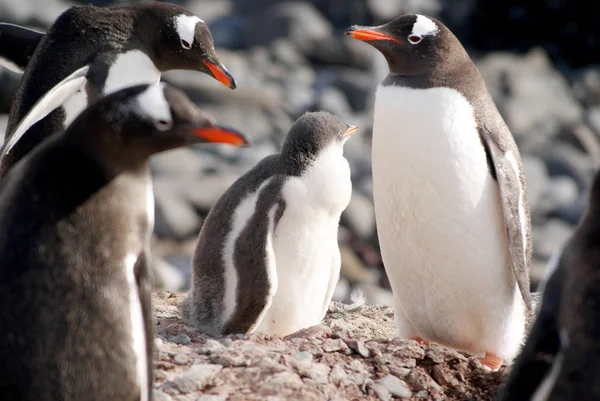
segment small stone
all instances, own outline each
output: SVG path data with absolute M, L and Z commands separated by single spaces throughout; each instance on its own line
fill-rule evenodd
M 171 338 L 170 341 L 176 344 L 183 345 L 187 345 L 191 344 L 191 340 L 189 336 L 185 334 L 179 334 Z
M 265 357 L 261 359 L 254 365 L 264 371 L 268 371 L 272 373 L 275 372 L 279 372 L 284 371 L 287 369 L 282 364 L 272 359 L 272 358 Z
M 370 352 L 366 347 L 363 341 L 361 340 L 350 340 L 346 342 L 349 347 L 364 358 L 368 358 L 369 357 L 371 353 Z
M 203 346 L 200 351 L 200 353 L 204 354 L 208 354 L 216 352 L 221 351 L 225 348 L 224 345 L 217 341 L 212 339 L 207 339 L 209 340 L 206 340 Z
M 211 354 L 210 357 L 211 362 L 221 365 L 225 367 L 232 367 L 230 366 L 236 367 L 249 366 L 250 362 L 243 353 L 239 352 L 230 353 L 219 353 Z
M 313 355 L 309 352 L 305 351 L 300 351 L 295 354 L 294 353 L 294 357 L 300 360 L 304 360 L 311 361 L 311 363 L 313 359 Z
M 445 386 L 455 387 L 459 385 L 459 381 L 454 376 L 447 366 L 438 365 L 434 365 L 432 369 L 432 375 L 434 380 L 440 385 Z
M 391 375 L 388 375 L 375 382 L 382 385 L 394 396 L 400 398 L 409 398 L 413 395 L 406 383 L 395 376 Z
M 425 352 L 421 346 L 417 342 L 412 340 L 398 339 L 392 340 L 392 344 L 396 344 L 400 345 L 392 350 L 395 356 L 400 357 L 420 359 L 423 359 L 425 355 Z
M 411 369 L 406 367 L 402 367 L 392 366 L 389 369 L 391 374 L 397 377 L 402 378 L 406 376 L 410 373 Z
M 348 380 L 348 376 L 344 369 L 339 365 L 334 365 L 330 372 L 329 377 L 332 383 L 339 386 L 344 382 Z
M 182 365 L 186 364 L 189 360 L 188 356 L 184 353 L 177 353 L 173 358 L 174 362 L 177 364 Z
M 228 396 L 223 395 L 213 394 L 206 394 L 202 395 L 194 401 L 226 401 L 227 397 Z
M 287 387 L 290 388 L 298 388 L 303 386 L 303 382 L 299 375 L 293 372 L 289 371 L 283 371 L 270 376 L 266 380 L 266 382 L 272 385 L 279 386 L 283 388 Z
M 374 383 L 369 386 L 375 393 L 379 399 L 383 401 L 387 401 L 391 400 L 392 396 L 389 390 L 383 385 L 379 383 Z
M 314 356 L 322 356 L 323 354 L 323 349 L 317 344 L 310 342 L 306 342 L 300 346 L 300 350 L 302 351 L 306 351 L 310 353 Z
M 227 338 L 223 338 L 218 340 L 217 341 L 225 347 L 230 347 L 234 344 L 232 340 Z
M 330 328 L 326 326 L 320 325 L 316 325 L 298 331 L 289 335 L 284 338 L 285 340 L 289 340 L 297 338 L 313 339 L 320 338 L 326 338 L 331 336 L 332 332 Z
M 172 397 L 169 395 L 159 390 L 154 389 L 153 392 L 153 400 L 156 401 L 172 401 Z
M 178 389 L 182 393 L 187 393 L 203 389 L 205 387 L 210 384 L 216 375 L 221 371 L 223 367 L 219 365 L 206 364 L 192 365 L 189 370 L 183 373 L 179 374 L 176 378 L 172 380 L 173 386 Z
M 322 347 L 325 352 L 332 352 L 341 351 L 347 349 L 348 347 L 345 342 L 341 339 L 337 338 L 339 339 L 326 339 L 323 343 Z
M 440 392 L 441 388 L 426 372 L 420 369 L 414 369 L 405 379 L 406 383 L 414 390 L 420 391 L 421 390 L 426 390 L 436 392 Z

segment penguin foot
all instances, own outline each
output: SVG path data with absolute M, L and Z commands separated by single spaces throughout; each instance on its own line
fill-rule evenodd
M 429 346 L 429 342 L 419 337 L 415 337 L 411 338 L 411 339 L 419 343 L 424 345 Z
M 486 354 L 483 358 L 479 358 L 479 360 L 484 367 L 485 368 L 493 372 L 498 371 L 502 365 L 503 361 L 503 359 L 494 354 L 490 353 L 486 353 Z

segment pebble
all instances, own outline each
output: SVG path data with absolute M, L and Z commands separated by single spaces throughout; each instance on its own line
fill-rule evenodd
M 188 356 L 184 353 L 177 353 L 173 358 L 174 362 L 177 364 L 181 365 L 186 364 L 189 360 Z
M 366 347 L 363 340 L 348 340 L 346 343 L 350 348 L 360 355 L 365 358 L 367 358 L 370 356 L 370 352 Z
M 211 383 L 214 377 L 221 371 L 223 367 L 219 365 L 209 364 L 192 365 L 187 371 L 179 374 L 172 380 L 173 386 L 182 393 L 188 393 L 202 389 Z
M 379 399 L 383 401 L 387 401 L 391 400 L 392 396 L 391 392 L 386 388 L 383 384 L 375 382 L 375 383 L 370 385 L 369 387 L 373 390 Z
M 170 341 L 176 344 L 183 345 L 187 345 L 191 344 L 191 340 L 189 336 L 185 334 L 181 333 L 171 338 Z
M 405 382 L 395 376 L 391 375 L 388 375 L 376 381 L 376 383 L 383 385 L 391 394 L 392 396 L 400 398 L 410 398 L 412 395 L 412 393 Z
M 159 390 L 153 389 L 153 400 L 156 401 L 172 401 L 172 397 L 169 395 Z
M 325 339 L 322 346 L 323 351 L 328 352 L 332 352 L 341 351 L 347 349 L 348 347 L 345 342 L 341 339 Z
M 207 340 L 206 340 L 200 352 L 204 354 L 207 354 L 216 352 L 220 351 L 226 347 L 218 341 L 213 339 L 209 339 Z

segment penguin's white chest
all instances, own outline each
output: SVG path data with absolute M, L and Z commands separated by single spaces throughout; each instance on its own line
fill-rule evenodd
M 257 331 L 267 331 L 283 336 L 319 323 L 326 312 L 339 277 L 341 261 L 337 237 L 339 221 L 342 212 L 348 205 L 351 194 L 350 172 L 348 162 L 343 158 L 341 146 L 336 144 L 320 152 L 319 157 L 301 176 L 288 179 L 282 190 L 286 205 L 285 210 L 276 227 L 273 236 L 273 246 L 277 277 L 277 290 L 270 305 Z
M 139 50 L 133 50 L 119 54 L 109 68 L 105 83 L 102 89 L 103 96 L 128 87 L 143 84 L 151 84 L 156 83 L 160 80 L 161 74 L 152 61 L 145 53 Z M 63 105 L 66 115 L 64 127 L 67 127 L 88 105 L 89 101 L 85 90 L 79 90 L 76 94 L 69 98 Z
M 398 335 L 404 337 L 420 337 L 471 351 L 510 353 L 518 349 L 518 321 L 511 333 L 510 352 L 497 349 L 507 344 L 507 331 L 500 327 L 512 324 L 516 301 L 519 296 L 512 274 L 497 185 L 489 173 L 484 149 L 477 130 L 472 107 L 459 92 L 449 88 L 438 88 L 418 90 L 398 87 L 379 87 L 376 96 L 373 139 L 373 177 L 375 209 L 382 256 L 394 293 Z

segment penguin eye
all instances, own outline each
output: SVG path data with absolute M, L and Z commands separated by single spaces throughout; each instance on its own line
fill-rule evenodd
M 190 43 L 183 39 L 181 39 L 181 44 L 184 49 L 191 49 L 192 45 Z
M 165 131 L 171 128 L 172 128 L 173 124 L 172 121 L 164 120 L 165 119 L 154 120 L 154 126 L 160 131 Z
M 418 44 L 422 39 L 422 37 L 417 35 L 409 35 L 408 37 L 408 41 L 412 44 Z

